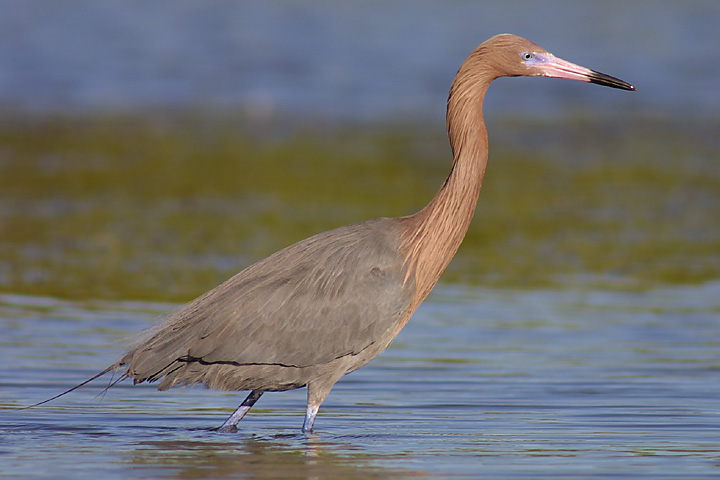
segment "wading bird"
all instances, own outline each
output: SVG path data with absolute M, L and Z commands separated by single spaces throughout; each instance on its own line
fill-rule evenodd
M 443 186 L 426 207 L 412 215 L 399 218 L 380 218 L 324 232 L 290 246 L 254 264 L 172 314 L 167 320 L 145 334 L 137 344 L 109 368 L 65 394 L 112 370 L 122 369 L 122 379 L 131 378 L 137 383 L 159 381 L 159 391 L 180 385 L 202 384 L 209 388 L 232 391 L 250 390 L 249 395 L 218 431 L 236 431 L 236 425 L 265 391 L 279 391 L 307 387 L 307 408 L 302 431 L 311 432 L 319 407 L 339 378 L 367 364 L 388 346 L 429 293 L 463 241 L 472 218 L 481 186 L 488 156 L 487 134 L 482 113 L 484 97 L 490 83 L 498 77 L 539 76 L 578 80 L 632 91 L 635 87 L 619 79 L 561 60 L 532 42 L 510 34 L 494 36 L 476 48 L 461 65 L 451 87 L 447 104 L 447 132 L 453 155 L 452 169 Z

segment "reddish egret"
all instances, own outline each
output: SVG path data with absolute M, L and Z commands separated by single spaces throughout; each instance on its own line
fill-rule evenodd
M 208 388 L 236 391 L 249 390 L 250 394 L 218 430 L 235 432 L 237 424 L 265 391 L 279 391 L 307 387 L 307 408 L 302 431 L 311 432 L 319 408 L 335 383 L 344 375 L 362 367 L 386 349 L 436 283 L 463 240 L 474 212 L 488 157 L 488 141 L 482 113 L 483 99 L 490 83 L 500 76 L 540 76 L 579 80 L 631 91 L 635 88 L 622 80 L 561 60 L 534 43 L 508 33 L 491 38 L 475 49 L 460 67 L 450 89 L 447 107 L 447 131 L 454 159 L 448 179 L 427 206 L 414 215 L 398 218 L 381 218 L 343 227 L 310 237 L 257 262 L 174 313 L 166 321 L 150 331 L 118 361 L 93 379 L 114 369 L 123 369 L 122 378 L 132 378 L 135 383 L 159 381 L 159 391 L 180 385 L 204 384 Z

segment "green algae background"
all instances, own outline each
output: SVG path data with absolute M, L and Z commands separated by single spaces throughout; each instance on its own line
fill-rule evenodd
M 0 120 L 0 291 L 81 298 L 187 300 L 212 287 L 258 259 L 314 233 L 374 217 L 412 214 L 431 199 L 449 172 L 451 159 L 442 125 L 331 126 L 311 123 L 270 128 L 229 115 L 185 112 L 130 116 L 7 116 Z M 556 286 L 581 283 L 638 288 L 712 280 L 720 278 L 720 162 L 718 158 L 720 121 L 704 119 L 681 120 L 656 118 L 592 119 L 580 115 L 576 118 L 549 120 L 489 118 L 490 162 L 473 224 L 463 245 L 441 281 L 523 288 L 537 285 Z

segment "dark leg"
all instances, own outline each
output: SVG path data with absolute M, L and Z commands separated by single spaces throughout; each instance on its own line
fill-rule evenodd
M 222 426 L 217 429 L 218 432 L 237 432 L 237 424 L 257 401 L 264 392 L 263 391 L 253 390 L 231 416 L 226 420 Z

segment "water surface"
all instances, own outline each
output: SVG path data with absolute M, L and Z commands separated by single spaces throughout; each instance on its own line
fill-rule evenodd
M 220 435 L 212 432 L 237 405 L 243 396 L 191 388 L 157 392 L 150 386 L 120 383 L 106 392 L 107 378 L 34 410 L 15 410 L 19 406 L 40 401 L 95 373 L 117 358 L 121 339 L 144 328 L 171 305 L 106 301 L 65 302 L 47 298 L 5 295 L 0 298 L 1 362 L 7 367 L 0 371 L 0 473 L 6 478 L 413 478 L 418 476 L 465 478 L 717 478 L 720 472 L 720 382 L 716 381 L 720 365 L 720 284 L 712 283 L 703 286 L 660 289 L 637 294 L 578 288 L 561 290 L 504 290 L 440 287 L 419 311 L 387 352 L 369 365 L 341 380 L 321 409 L 313 436 L 300 435 L 305 391 L 266 394 L 241 424 L 239 433 Z

